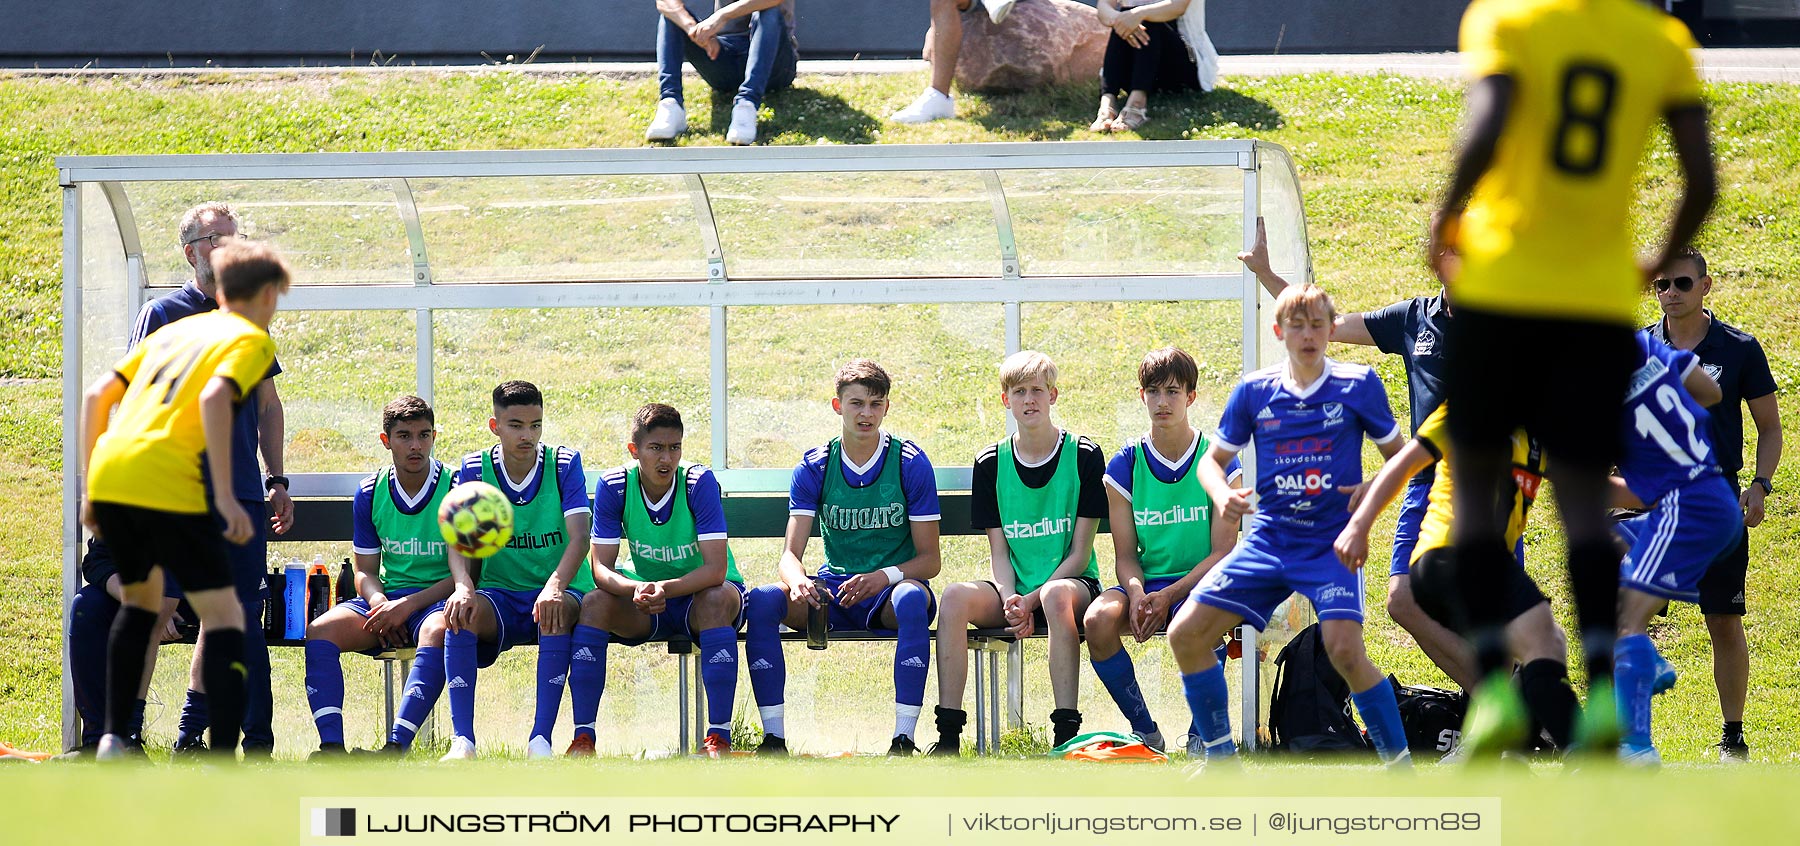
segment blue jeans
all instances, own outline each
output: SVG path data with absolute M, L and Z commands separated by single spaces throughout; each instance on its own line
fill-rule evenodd
M 766 91 L 788 87 L 793 83 L 797 69 L 797 57 L 787 30 L 787 22 L 778 6 L 750 14 L 749 33 L 726 34 L 717 37 L 720 49 L 717 59 L 711 58 L 674 23 L 665 17 L 659 19 L 657 53 L 659 96 L 683 102 L 682 62 L 690 63 L 714 91 L 736 91 L 736 98 L 760 106 Z

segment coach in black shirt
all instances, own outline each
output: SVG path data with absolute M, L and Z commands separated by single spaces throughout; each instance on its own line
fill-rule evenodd
M 1775 493 L 1772 480 L 1782 451 L 1782 434 L 1772 374 L 1760 343 L 1748 333 L 1718 320 L 1703 304 L 1713 285 L 1703 254 L 1689 247 L 1653 285 L 1665 318 L 1645 329 L 1672 347 L 1694 352 L 1705 371 L 1723 388 L 1724 398 L 1710 409 L 1718 464 L 1739 491 L 1746 529 L 1757 526 L 1763 521 L 1765 498 Z M 1713 563 L 1700 583 L 1700 604 L 1713 646 L 1715 683 L 1718 689 L 1724 726 L 1719 747 L 1721 761 L 1746 761 L 1749 750 L 1741 729 L 1748 684 L 1748 652 L 1743 623 L 1748 552 L 1747 531 L 1735 547 Z M 1746 403 L 1758 434 L 1753 479 L 1739 488 L 1744 442 L 1742 407 Z

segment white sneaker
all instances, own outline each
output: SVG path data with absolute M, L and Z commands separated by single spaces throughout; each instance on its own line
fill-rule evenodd
M 688 127 L 687 115 L 682 104 L 673 98 L 664 98 L 657 104 L 655 113 L 646 131 L 646 141 L 669 141 L 687 131 Z
M 449 751 L 439 760 L 443 762 L 469 760 L 477 759 L 476 743 L 471 739 L 457 736 L 452 739 Z
M 755 143 L 757 134 L 758 111 L 756 105 L 746 100 L 735 100 L 732 110 L 731 120 L 726 136 L 727 142 L 734 145 L 751 145 Z
M 95 760 L 102 761 L 122 760 L 128 755 L 128 746 L 122 738 L 114 734 L 104 734 L 99 743 L 95 755 Z
M 890 116 L 891 121 L 904 124 L 922 124 L 937 120 L 955 117 L 955 108 L 953 99 L 948 95 L 928 86 L 911 104 Z
M 527 748 L 527 758 L 532 759 L 549 759 L 556 756 L 549 740 L 542 736 L 535 736 L 530 739 Z
M 1017 0 L 982 0 L 982 4 L 986 9 L 993 23 L 1000 25 L 1013 9 Z

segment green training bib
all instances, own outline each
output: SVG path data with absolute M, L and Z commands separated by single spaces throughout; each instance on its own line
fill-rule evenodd
M 864 487 L 853 487 L 843 478 L 841 440 L 835 438 L 828 444 L 828 457 L 817 520 L 825 552 L 824 571 L 835 574 L 861 574 L 899 565 L 917 556 L 911 537 L 906 500 L 901 481 L 901 440 L 890 436 L 888 450 L 876 481 Z
M 702 567 L 705 563 L 700 551 L 695 520 L 688 501 L 687 479 L 691 464 L 681 463 L 672 484 L 672 499 L 669 519 L 663 524 L 655 523 L 645 502 L 638 465 L 631 465 L 626 469 L 625 505 L 622 515 L 622 541 L 630 552 L 630 568 L 620 567 L 618 573 L 639 582 L 660 581 L 678 578 Z M 735 565 L 735 559 L 727 546 L 727 580 L 741 583 L 743 579 Z
M 1068 555 L 1074 540 L 1080 489 L 1077 455 L 1079 448 L 1073 434 L 1064 432 L 1051 478 L 1042 488 L 1032 488 L 1023 481 L 1018 471 L 1011 437 L 998 443 L 998 466 L 996 470 L 996 497 L 1018 593 L 1028 593 L 1043 585 Z M 1085 576 L 1098 579 L 1097 556 L 1090 550 Z
M 1212 502 L 1200 482 L 1195 466 L 1210 447 L 1205 436 L 1198 436 L 1194 458 L 1182 476 L 1173 482 L 1164 482 L 1154 476 L 1149 465 L 1149 437 L 1142 438 L 1137 445 L 1132 481 L 1132 505 L 1138 553 L 1145 578 L 1181 578 L 1211 553 Z
M 541 591 L 558 566 L 569 540 L 554 446 L 540 446 L 540 471 L 543 475 L 531 499 L 524 503 L 514 502 L 514 535 L 504 548 L 483 562 L 480 587 L 515 591 Z M 585 592 L 593 588 L 593 578 L 583 555 L 583 564 L 578 567 L 568 587 Z M 491 449 L 483 452 L 483 477 L 504 489 Z
M 383 467 L 376 475 L 371 508 L 371 520 L 380 543 L 380 576 L 384 589 L 423 589 L 449 576 L 447 546 L 438 527 L 439 507 L 451 488 L 451 471 L 440 462 L 434 460 L 432 474 L 427 484 L 433 486 L 416 513 L 406 513 L 396 499 L 393 466 Z

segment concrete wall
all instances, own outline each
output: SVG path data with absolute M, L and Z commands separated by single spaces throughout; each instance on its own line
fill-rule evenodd
M 0 0 L 0 66 L 71 66 L 130 67 L 178 65 L 367 64 L 376 51 L 398 64 L 479 64 L 511 54 L 520 62 L 537 49 L 539 62 L 578 60 L 648 60 L 653 56 L 654 0 L 238 0 L 228 3 L 189 3 L 178 0 Z M 1209 9 L 1209 31 L 1223 52 L 1359 52 L 1454 49 L 1457 22 L 1467 0 L 1216 0 Z M 819 58 L 918 57 L 928 22 L 928 0 L 797 0 L 802 56 Z M 688 0 L 691 9 L 711 8 L 708 0 Z

